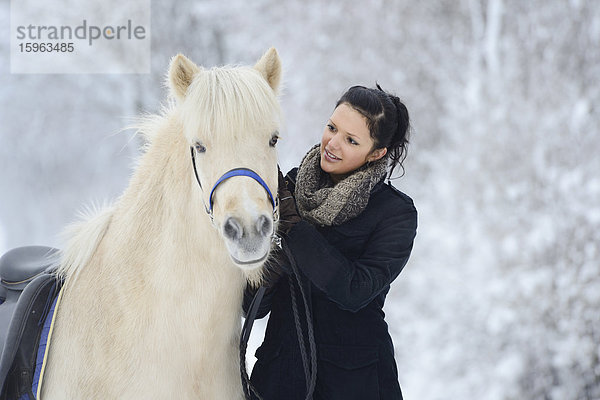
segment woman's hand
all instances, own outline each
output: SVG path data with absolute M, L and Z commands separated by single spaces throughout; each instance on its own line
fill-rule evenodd
M 294 199 L 289 189 L 286 181 L 278 167 L 278 186 L 279 208 L 279 222 L 276 235 L 280 238 L 286 238 L 292 227 L 301 220 L 296 208 Z M 263 275 L 264 279 L 263 281 L 265 286 L 270 287 L 274 286 L 285 271 L 289 273 L 289 262 L 281 248 L 275 248 L 273 255 L 265 265 Z
M 278 236 L 285 238 L 294 225 L 301 220 L 301 219 L 297 211 L 294 199 L 288 188 L 286 181 L 278 167 L 278 185 L 279 207 L 279 223 L 277 232 Z

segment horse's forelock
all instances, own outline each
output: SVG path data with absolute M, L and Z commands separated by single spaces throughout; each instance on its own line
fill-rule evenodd
M 202 71 L 196 77 L 188 90 L 186 100 L 181 111 L 185 120 L 184 125 L 202 130 L 206 132 L 234 133 L 244 129 L 259 129 L 267 125 L 279 125 L 281 118 L 281 112 L 277 97 L 267 82 L 257 71 L 250 67 L 222 67 Z

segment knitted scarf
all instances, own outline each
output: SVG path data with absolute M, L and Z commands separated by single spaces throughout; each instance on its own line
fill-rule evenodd
M 345 178 L 334 185 L 328 173 L 324 172 L 320 166 L 320 144 L 313 147 L 304 157 L 298 169 L 295 191 L 297 207 L 301 217 L 314 224 L 330 226 L 339 225 L 346 221 L 359 215 L 365 208 L 368 202 L 372 188 L 385 177 L 387 171 L 388 157 L 386 156 L 368 165 L 364 165 Z

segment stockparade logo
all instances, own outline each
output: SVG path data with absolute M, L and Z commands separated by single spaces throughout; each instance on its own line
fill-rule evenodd
M 76 0 L 64 0 L 64 6 L 58 7 L 56 2 L 33 0 L 11 0 L 10 40 L 11 44 L 11 73 L 23 74 L 34 73 L 50 74 L 91 73 L 150 73 L 150 28 L 150 0 L 87 0 L 83 2 Z
M 16 38 L 21 41 L 25 40 L 25 43 L 21 42 L 20 47 L 22 48 L 28 44 L 28 41 L 34 41 L 39 44 L 45 41 L 70 41 L 74 39 L 86 40 L 89 46 L 93 45 L 96 40 L 142 40 L 146 39 L 146 28 L 141 25 L 134 25 L 130 18 L 125 25 L 110 25 L 100 26 L 88 24 L 87 19 L 83 19 L 82 24 L 75 27 L 67 25 L 58 26 L 48 25 L 36 25 L 30 24 L 26 26 L 21 25 L 16 28 Z

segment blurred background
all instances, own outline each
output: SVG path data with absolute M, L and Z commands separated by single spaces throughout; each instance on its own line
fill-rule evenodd
M 447 0 L 414 2 L 406 0 L 338 1 L 313 0 L 205 1 L 182 0 L 175 2 L 152 1 L 151 24 L 152 53 L 150 74 L 78 74 L 38 75 L 10 74 L 9 33 L 10 20 L 9 1 L 0 2 L 0 251 L 27 244 L 62 246 L 57 234 L 87 205 L 111 201 L 125 189 L 141 144 L 131 131 L 121 131 L 139 113 L 158 113 L 167 95 L 163 83 L 170 57 L 181 51 L 200 65 L 253 64 L 269 46 L 277 47 L 284 65 L 284 88 L 281 99 L 286 121 L 278 147 L 282 171 L 295 167 L 312 144 L 316 143 L 338 97 L 352 84 L 379 85 L 403 98 L 411 114 L 413 131 L 404 176 L 392 183 L 413 198 L 419 213 L 419 227 L 412 258 L 392 287 L 385 310 L 395 345 L 401 386 L 407 400 L 478 399 L 503 400 L 513 399 L 576 400 L 600 398 L 600 108 L 600 2 L 589 0 Z M 253 334 L 254 348 L 260 341 L 262 322 Z M 62 0 L 60 7 L 76 7 L 76 0 Z

